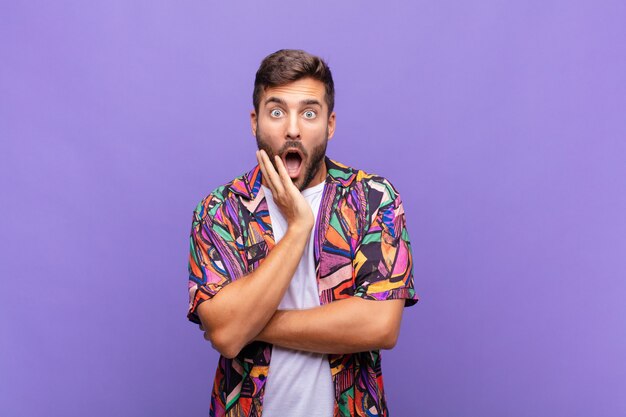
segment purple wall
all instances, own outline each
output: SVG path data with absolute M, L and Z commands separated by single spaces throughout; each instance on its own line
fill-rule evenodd
M 264 55 L 284 47 L 304 48 L 329 60 L 337 87 L 338 129 L 328 148 L 331 158 L 389 177 L 403 195 L 415 257 L 415 284 L 422 301 L 405 312 L 400 340 L 395 350 L 383 352 L 383 367 L 391 416 L 519 416 L 626 416 L 626 4 L 622 1 L 428 2 L 307 2 L 119 1 L 3 2 L 0 6 L 0 225 L 3 246 L 0 265 L 0 415 L 5 416 L 206 416 L 217 357 L 196 326 L 186 321 L 188 236 L 193 207 L 212 189 L 253 166 L 255 144 L 248 121 L 254 72 Z

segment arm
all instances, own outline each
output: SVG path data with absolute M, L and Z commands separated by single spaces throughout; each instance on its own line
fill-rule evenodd
M 399 333 L 401 319 L 405 299 L 379 301 L 363 299 L 359 297 L 350 297 L 315 308 L 300 310 L 278 310 L 255 339 L 292 349 L 323 353 L 351 353 L 381 349 L 390 349 L 395 346 Z
M 257 155 L 264 179 L 267 179 L 275 200 L 288 221 L 288 229 L 282 240 L 274 247 L 256 270 L 249 274 L 236 280 L 225 286 L 214 296 L 199 305 L 197 311 L 207 340 L 224 356 L 230 358 L 236 356 L 244 345 L 263 329 L 276 310 L 295 272 L 314 224 L 313 214 L 306 201 L 292 182 L 281 160 L 276 158 L 280 176 L 273 168 L 266 154 L 262 151 Z
M 355 296 L 307 310 L 278 311 L 257 338 L 289 348 L 327 353 L 348 353 L 382 348 L 391 349 L 395 344 L 398 336 L 403 307 L 413 305 L 418 301 L 413 286 L 412 257 L 408 234 L 406 230 L 403 206 L 399 194 L 387 180 L 375 180 L 367 195 L 371 207 L 377 207 L 372 213 L 371 222 L 354 256 L 353 265 L 355 276 Z
M 306 233 L 297 231 L 288 231 L 284 237 L 273 249 L 265 260 L 254 272 L 234 281 L 220 290 L 213 298 L 206 301 L 198 306 L 197 312 L 205 331 L 204 338 L 212 343 L 214 348 L 227 358 L 234 358 L 250 338 L 266 325 L 276 310 L 288 286 L 298 264 L 306 242 Z

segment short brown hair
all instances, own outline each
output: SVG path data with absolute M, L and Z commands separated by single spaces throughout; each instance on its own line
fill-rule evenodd
M 266 88 L 280 86 L 308 77 L 321 81 L 325 87 L 325 100 L 329 109 L 328 114 L 332 113 L 334 106 L 334 85 L 330 69 L 324 60 L 317 56 L 312 55 L 302 50 L 286 49 L 281 49 L 269 55 L 263 59 L 256 74 L 253 93 L 253 104 L 256 112 L 258 113 L 261 96 Z

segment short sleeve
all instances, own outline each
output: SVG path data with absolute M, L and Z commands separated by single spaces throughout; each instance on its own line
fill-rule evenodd
M 189 279 L 188 283 L 189 303 L 187 318 L 194 323 L 201 324 L 197 313 L 197 307 L 203 302 L 209 300 L 241 273 L 240 257 L 233 237 L 229 235 L 229 229 L 219 223 L 205 211 L 205 207 L 202 201 L 193 212 L 192 225 L 190 235 L 189 258 L 188 265 Z
M 369 226 L 362 239 L 355 253 L 353 260 L 353 268 L 355 276 L 355 296 L 373 300 L 405 299 L 405 306 L 411 306 L 417 303 L 418 297 L 414 289 L 413 276 L 413 261 L 410 240 L 407 232 L 404 208 L 400 195 L 386 179 L 372 185 L 367 198 L 368 206 L 372 211 Z

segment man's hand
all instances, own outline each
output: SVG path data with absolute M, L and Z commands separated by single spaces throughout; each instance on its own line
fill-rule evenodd
M 288 228 L 284 236 L 273 248 L 262 263 L 253 271 L 232 281 L 211 298 L 197 306 L 197 313 L 201 321 L 205 339 L 211 342 L 212 346 L 224 356 L 230 358 L 236 356 L 244 345 L 262 330 L 275 312 L 290 283 L 311 233 L 315 221 L 311 208 L 292 181 L 279 157 L 276 162 L 279 172 L 277 173 L 265 152 L 259 151 L 257 157 L 262 173 L 280 210 L 288 221 Z
M 265 178 L 272 193 L 273 199 L 288 223 L 288 228 L 296 228 L 304 230 L 310 233 L 314 225 L 315 220 L 310 206 L 297 188 L 293 183 L 284 165 L 282 160 L 279 156 L 275 156 L 275 162 L 278 169 L 277 173 L 267 154 L 263 149 L 256 152 L 263 178 Z

